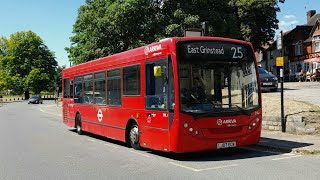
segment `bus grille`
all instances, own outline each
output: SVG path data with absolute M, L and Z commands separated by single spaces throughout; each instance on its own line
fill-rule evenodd
M 244 126 L 237 126 L 237 127 L 219 128 L 202 129 L 203 132 L 205 137 L 209 138 L 226 137 L 230 137 L 240 135 L 242 134 L 244 129 L 246 129 L 242 127 Z

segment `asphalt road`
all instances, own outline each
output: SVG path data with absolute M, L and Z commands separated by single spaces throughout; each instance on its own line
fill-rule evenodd
M 63 124 L 60 113 L 52 102 L 46 101 L 41 105 L 29 105 L 25 102 L 9 103 L 0 108 L 0 179 L 76 179 L 175 179 L 279 179 L 320 179 L 320 156 L 275 153 L 249 147 L 189 154 L 177 161 L 168 154 L 146 150 L 138 151 L 125 147 L 123 143 L 90 134 L 79 136 L 74 131 Z

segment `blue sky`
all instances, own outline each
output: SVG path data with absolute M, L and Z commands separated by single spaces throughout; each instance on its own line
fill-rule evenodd
M 279 28 L 278 32 L 281 30 L 285 31 L 290 30 L 294 28 L 298 25 L 301 25 L 306 24 L 307 20 L 307 16 L 306 15 L 307 11 L 312 10 L 316 10 L 317 13 L 320 13 L 320 5 L 319 0 L 286 0 L 284 4 L 280 3 L 279 2 L 279 6 L 281 10 L 282 11 L 277 14 L 277 17 L 279 21 Z
M 41 37 L 50 50 L 54 52 L 59 65 L 65 65 L 69 66 L 67 52 L 63 49 L 70 46 L 70 39 L 68 38 L 72 36 L 73 25 L 75 22 L 77 15 L 78 9 L 81 5 L 85 4 L 85 0 L 0 0 L 0 36 L 4 36 L 8 38 L 12 34 L 19 31 L 24 31 L 31 30 Z
M 0 18 L 1 16 L 0 25 L 0 36 L 4 36 L 8 38 L 10 35 L 18 31 L 24 31 L 31 30 L 40 36 L 51 51 L 55 52 L 56 59 L 60 66 L 65 65 L 69 66 L 67 52 L 63 49 L 70 46 L 69 38 L 72 34 L 73 25 L 76 19 L 78 9 L 81 5 L 85 4 L 85 0 L 0 0 Z M 297 25 L 301 25 L 306 23 L 306 12 L 311 9 L 313 9 L 320 13 L 320 5 L 319 0 L 286 0 L 285 4 L 280 4 L 281 11 L 278 15 L 280 29 L 285 31 L 293 28 Z

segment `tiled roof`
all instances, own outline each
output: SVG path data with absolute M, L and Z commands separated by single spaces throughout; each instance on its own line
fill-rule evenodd
M 311 17 L 307 23 L 307 24 L 304 25 L 313 25 L 311 26 L 315 25 L 315 24 L 318 18 L 319 20 L 320 18 L 320 12 L 319 14 L 315 14 L 315 15 Z

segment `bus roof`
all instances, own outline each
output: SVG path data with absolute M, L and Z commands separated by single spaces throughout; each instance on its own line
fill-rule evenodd
M 175 46 L 176 42 L 181 41 L 205 40 L 227 41 L 244 44 L 248 44 L 252 47 L 250 43 L 245 41 L 228 38 L 219 37 L 199 36 L 194 36 L 192 37 L 178 37 L 166 38 L 154 43 L 140 47 L 129 50 L 104 57 L 94 60 L 83 63 L 67 68 L 63 69 L 63 74 L 69 74 L 76 71 L 90 67 L 91 71 L 97 67 L 96 69 L 101 69 L 101 66 L 109 66 L 113 64 L 119 64 L 120 60 L 124 64 L 132 61 L 132 59 L 140 60 L 145 59 L 151 58 L 151 57 L 167 55 L 170 50 L 172 51 Z

